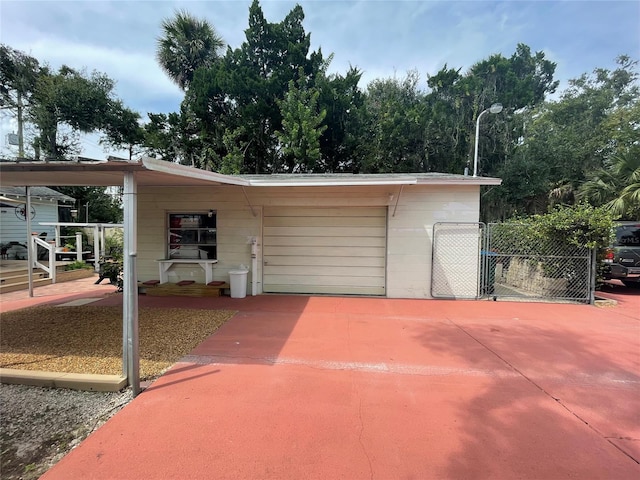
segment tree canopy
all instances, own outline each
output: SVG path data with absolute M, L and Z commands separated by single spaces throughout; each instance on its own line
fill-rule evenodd
M 122 200 L 119 192 L 108 192 L 105 188 L 101 187 L 86 186 L 82 187 L 74 187 L 54 186 L 56 190 L 64 194 L 75 198 L 78 209 L 78 222 L 108 223 L 118 223 L 123 221 Z M 88 204 L 88 210 L 85 205 Z M 86 217 L 87 211 L 89 216 Z
M 37 133 L 32 143 L 33 155 L 37 160 L 41 157 L 59 159 L 78 153 L 79 149 L 75 135 L 79 133 L 102 132 L 109 143 L 120 146 L 129 142 L 140 141 L 138 129 L 139 115 L 126 107 L 113 93 L 115 82 L 106 75 L 98 72 L 86 73 L 64 65 L 54 72 L 48 65 L 41 65 L 38 60 L 8 46 L 0 44 L 0 77 L 1 81 L 0 96 L 2 104 L 17 114 L 20 129 L 22 122 L 30 122 L 35 128 Z
M 224 47 L 224 43 L 211 24 L 205 20 L 194 17 L 185 10 L 178 10 L 173 19 L 165 19 L 162 23 L 163 35 L 157 40 L 157 60 L 161 67 L 169 77 L 173 81 L 183 90 L 187 90 L 197 69 L 209 66 L 217 60 L 219 50 Z
M 562 92 L 558 99 L 542 103 L 515 116 L 512 121 L 520 133 L 502 164 L 494 174 L 504 179 L 503 186 L 493 192 L 489 199 L 505 216 L 514 212 L 529 213 L 543 213 L 550 204 L 571 204 L 580 199 L 589 200 L 594 206 L 607 205 L 617 214 L 629 219 L 637 218 L 640 207 L 638 195 L 631 192 L 637 174 L 633 167 L 640 155 L 640 95 L 638 81 L 637 63 L 625 55 L 617 59 L 617 68 L 613 70 L 599 68 L 570 81 L 569 88 Z M 624 193 L 624 199 L 619 198 Z
M 141 126 L 140 116 L 113 96 L 114 81 L 96 71 L 90 74 L 64 66 L 56 72 L 27 55 L 3 45 L 0 49 L 0 99 L 2 106 L 23 114 L 36 128 L 34 157 L 65 157 L 76 151 L 74 136 L 77 132 L 101 131 L 104 144 L 128 148 L 130 158 L 142 152 L 169 161 L 223 173 L 434 172 L 461 174 L 472 166 L 478 140 L 478 175 L 503 178 L 503 185 L 482 190 L 482 220 L 498 220 L 521 214 L 540 214 L 555 205 L 587 201 L 628 219 L 640 216 L 639 172 L 640 144 L 640 90 L 637 61 L 623 54 L 614 69 L 597 68 L 570 81 L 568 88 L 560 92 L 555 77 L 556 64 L 521 42 L 510 55 L 493 54 L 476 62 L 467 70 L 446 64 L 436 73 L 411 71 L 404 75 L 376 79 L 361 87 L 362 71 L 352 66 L 344 73 L 328 73 L 333 56 L 311 48 L 311 34 L 304 30 L 304 10 L 297 4 L 281 21 L 267 21 L 258 0 L 250 4 L 244 40 L 238 47 L 226 46 L 212 24 L 181 9 L 162 22 L 157 43 L 157 60 L 165 72 L 184 92 L 182 104 L 177 112 L 147 112 L 148 120 Z M 474 131 L 479 116 L 495 102 L 503 105 L 502 114 L 482 116 L 477 139 Z

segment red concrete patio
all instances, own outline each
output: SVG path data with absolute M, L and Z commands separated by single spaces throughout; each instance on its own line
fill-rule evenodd
M 140 306 L 206 308 L 234 308 L 238 314 L 44 475 L 44 479 L 258 479 L 532 478 L 637 479 L 640 473 L 640 295 L 627 295 L 618 307 L 474 301 L 443 301 L 291 296 L 263 296 L 243 299 L 215 298 L 140 297 Z M 107 295 L 97 305 L 120 303 L 120 295 Z

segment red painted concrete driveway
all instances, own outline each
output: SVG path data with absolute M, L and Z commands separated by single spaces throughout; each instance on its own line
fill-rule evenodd
M 640 383 L 640 296 L 631 299 L 639 308 L 462 301 L 425 301 L 349 298 L 264 296 L 244 299 L 191 299 L 141 298 L 140 305 L 238 309 L 238 314 L 44 475 L 43 479 L 445 479 L 640 479 Z

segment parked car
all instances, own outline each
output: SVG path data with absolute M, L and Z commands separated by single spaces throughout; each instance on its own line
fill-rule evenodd
M 618 222 L 616 226 L 616 238 L 614 243 L 608 250 L 605 257 L 604 279 L 619 279 L 626 287 L 640 287 L 640 221 L 635 222 Z

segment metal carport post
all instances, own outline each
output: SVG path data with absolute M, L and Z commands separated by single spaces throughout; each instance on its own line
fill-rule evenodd
M 124 219 L 123 277 L 123 374 L 127 379 L 132 388 L 134 397 L 140 392 L 139 363 L 138 306 L 138 294 L 136 264 L 137 254 L 137 184 L 134 172 L 129 171 L 124 173 L 123 203 Z

